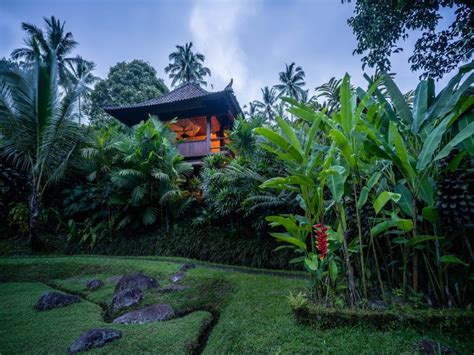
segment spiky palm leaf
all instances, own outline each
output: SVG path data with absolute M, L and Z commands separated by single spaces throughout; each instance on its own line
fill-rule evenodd
M 279 78 L 280 84 L 273 86 L 279 91 L 279 95 L 284 95 L 292 98 L 298 100 L 304 95 L 304 90 L 303 88 L 305 84 L 304 77 L 305 79 L 305 73 L 301 67 L 292 62 L 290 65 L 286 64 L 284 65 L 286 66 L 285 71 L 279 73 Z
M 169 58 L 170 64 L 165 67 L 165 72 L 169 74 L 169 76 L 172 81 L 171 85 L 182 84 L 193 81 L 203 85 L 207 85 L 204 77 L 211 74 L 211 70 L 203 65 L 205 58 L 203 54 L 192 51 L 193 42 L 188 42 L 184 46 L 176 45 L 177 51 L 170 53 Z
M 76 118 L 75 103 L 77 98 L 82 92 L 82 86 L 80 82 L 61 98 L 58 88 L 58 70 L 56 56 L 53 51 L 47 58 L 37 57 L 29 70 L 21 70 L 0 64 L 0 135 L 2 139 L 0 143 L 0 154 L 14 162 L 18 168 L 28 173 L 32 187 L 32 195 L 30 199 L 30 207 L 32 218 L 30 222 L 30 237 L 32 244 L 38 242 L 37 235 L 37 222 L 35 214 L 39 214 L 41 197 L 49 185 L 61 178 L 71 155 L 79 141 L 78 126 L 72 121 Z
M 26 32 L 28 37 L 24 41 L 25 47 L 13 50 L 11 54 L 12 59 L 17 60 L 24 60 L 26 67 L 30 67 L 34 62 L 39 55 L 44 59 L 54 56 L 58 65 L 59 81 L 66 88 L 69 76 L 68 71 L 67 64 L 75 61 L 75 59 L 67 57 L 75 47 L 77 43 L 74 39 L 71 32 L 65 32 L 65 22 L 62 23 L 53 16 L 50 18 L 43 18 L 45 23 L 45 31 L 34 25 L 26 23 L 22 23 L 22 29 Z

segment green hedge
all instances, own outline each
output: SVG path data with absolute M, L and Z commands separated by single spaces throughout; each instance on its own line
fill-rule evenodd
M 65 250 L 66 254 L 88 253 L 109 255 L 160 256 L 170 256 L 183 257 L 219 263 L 261 268 L 280 269 L 296 268 L 293 264 L 289 264 L 289 260 L 295 256 L 289 252 L 281 251 L 276 252 L 272 251 L 279 245 L 269 235 L 247 234 L 242 231 L 229 229 L 224 227 L 202 226 L 200 227 L 176 227 L 169 231 L 165 229 L 151 230 L 115 236 L 113 239 L 99 242 L 92 250 L 79 247 L 77 241 L 71 241 Z
M 360 309 L 345 309 L 327 308 L 321 306 L 309 305 L 293 310 L 298 323 L 311 325 L 321 329 L 328 329 L 343 326 L 352 326 L 361 325 L 365 327 L 371 327 L 375 329 L 384 330 L 401 329 L 406 327 L 410 327 L 421 330 L 439 330 L 445 333 L 463 335 L 468 333 L 472 334 L 474 330 L 474 311 L 469 311 L 457 309 L 438 309 L 412 310 L 408 312 L 400 310 L 395 310 L 379 311 Z

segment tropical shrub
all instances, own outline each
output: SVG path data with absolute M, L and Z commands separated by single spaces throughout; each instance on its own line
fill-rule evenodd
M 469 275 L 464 257 L 473 257 L 453 247 L 464 243 L 467 251 L 472 250 L 464 228 L 456 237 L 440 235 L 439 212 L 436 202 L 439 161 L 447 157 L 456 147 L 456 153 L 449 164 L 453 172 L 465 156 L 472 153 L 472 138 L 474 134 L 472 119 L 473 97 L 465 95 L 474 80 L 470 65 L 463 68 L 439 94 L 435 95 L 433 80 L 421 81 L 414 94 L 412 107 L 388 75 L 383 75 L 366 90 L 352 89 L 347 74 L 341 82 L 339 108 L 330 117 L 294 100 L 286 99 L 292 106 L 289 111 L 297 119 L 294 128 L 282 118 L 277 118 L 278 127 L 254 129 L 267 140 L 260 145 L 286 165 L 287 175 L 266 180 L 260 187 L 295 192 L 305 215 L 283 215 L 266 217 L 270 225 L 285 230 L 272 235 L 302 256 L 293 261 L 303 263 L 309 272 L 315 276 L 316 288 L 321 297 L 320 284 L 329 285 L 330 267 L 324 265 L 324 260 L 334 260 L 333 270 L 339 266 L 345 268 L 347 297 L 351 305 L 369 297 L 368 286 L 373 290 L 375 285 L 372 280 L 375 275 L 380 297 L 386 299 L 386 287 L 395 288 L 401 286 L 403 298 L 422 289 L 433 304 L 464 304 L 466 300 Z M 329 240 L 329 253 L 317 247 L 326 244 L 326 240 L 316 243 L 311 226 L 319 221 L 317 237 L 327 236 Z M 323 216 L 329 221 L 333 228 L 324 227 Z M 448 276 L 452 269 L 457 270 L 455 280 Z M 467 196 L 466 186 L 460 196 Z M 383 84 L 387 97 L 380 91 Z M 409 275 L 413 281 L 408 288 Z M 350 228 L 354 222 L 356 233 Z M 331 245 L 331 238 L 338 242 Z M 339 258 L 331 259 L 333 253 Z M 335 280 L 338 274 L 332 271 Z M 348 206 L 354 210 L 349 214 Z
M 38 249 L 41 245 L 38 233 L 42 197 L 48 187 L 60 179 L 66 170 L 69 159 L 78 144 L 79 138 L 77 125 L 74 121 L 77 115 L 75 103 L 83 88 L 80 82 L 62 95 L 58 89 L 58 72 L 56 54 L 53 50 L 45 57 L 37 56 L 28 71 L 3 65 L 0 66 L 0 134 L 2 138 L 0 142 L 0 152 L 4 158 L 11 161 L 19 170 L 27 173 L 31 190 L 29 196 L 29 239 L 33 249 Z

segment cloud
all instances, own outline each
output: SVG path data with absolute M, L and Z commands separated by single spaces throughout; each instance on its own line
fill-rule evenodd
M 229 83 L 230 79 L 234 79 L 233 87 L 242 106 L 260 95 L 261 82 L 252 76 L 247 65 L 249 59 L 245 54 L 241 45 L 241 30 L 250 17 L 255 14 L 256 9 L 251 7 L 245 2 L 211 1 L 195 2 L 192 8 L 189 23 L 193 43 L 198 51 L 206 56 L 205 65 L 211 69 L 212 75 L 209 82 L 213 84 L 215 90 L 221 90 Z

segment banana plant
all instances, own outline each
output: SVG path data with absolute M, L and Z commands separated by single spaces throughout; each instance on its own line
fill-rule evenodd
M 421 81 L 415 90 L 414 103 L 412 109 L 398 88 L 389 75 L 383 75 L 383 82 L 392 101 L 387 101 L 378 89 L 374 90 L 376 100 L 367 100 L 367 106 L 370 112 L 371 106 L 380 108 L 383 115 L 377 126 L 368 120 L 359 120 L 359 130 L 365 134 L 367 138 L 366 149 L 380 158 L 390 160 L 396 169 L 403 177 L 394 190 L 401 194 L 403 202 L 400 207 L 413 219 L 412 237 L 416 238 L 418 234 L 418 204 L 422 203 L 425 207 L 434 206 L 433 194 L 434 184 L 432 178 L 436 166 L 436 162 L 448 156 L 452 149 L 472 140 L 474 133 L 474 125 L 472 109 L 474 102 L 474 97 L 463 98 L 463 94 L 474 83 L 474 73 L 465 76 L 473 69 L 474 64 L 463 67 L 460 71 L 439 94 L 435 95 L 433 79 Z M 418 260 L 416 252 L 413 259 L 413 289 L 418 289 Z M 451 136 L 455 125 L 460 118 L 457 134 Z
M 359 193 L 359 189 L 363 184 L 364 154 L 363 143 L 365 139 L 364 135 L 358 129 L 359 122 L 363 119 L 363 115 L 372 94 L 377 89 L 377 83 L 375 83 L 358 104 L 356 100 L 356 94 L 352 91 L 350 83 L 350 78 L 347 73 L 342 80 L 340 91 L 340 111 L 333 113 L 331 118 L 326 116 L 325 123 L 328 128 L 328 135 L 337 149 L 339 154 L 346 162 L 345 166 L 347 173 L 351 178 L 347 185 L 351 185 L 351 193 L 356 201 L 360 200 Z M 361 223 L 361 213 L 359 204 L 356 204 L 356 216 L 359 251 L 359 257 L 361 268 L 362 290 L 365 299 L 367 296 L 366 275 L 366 271 L 364 259 L 364 245 L 362 228 Z

